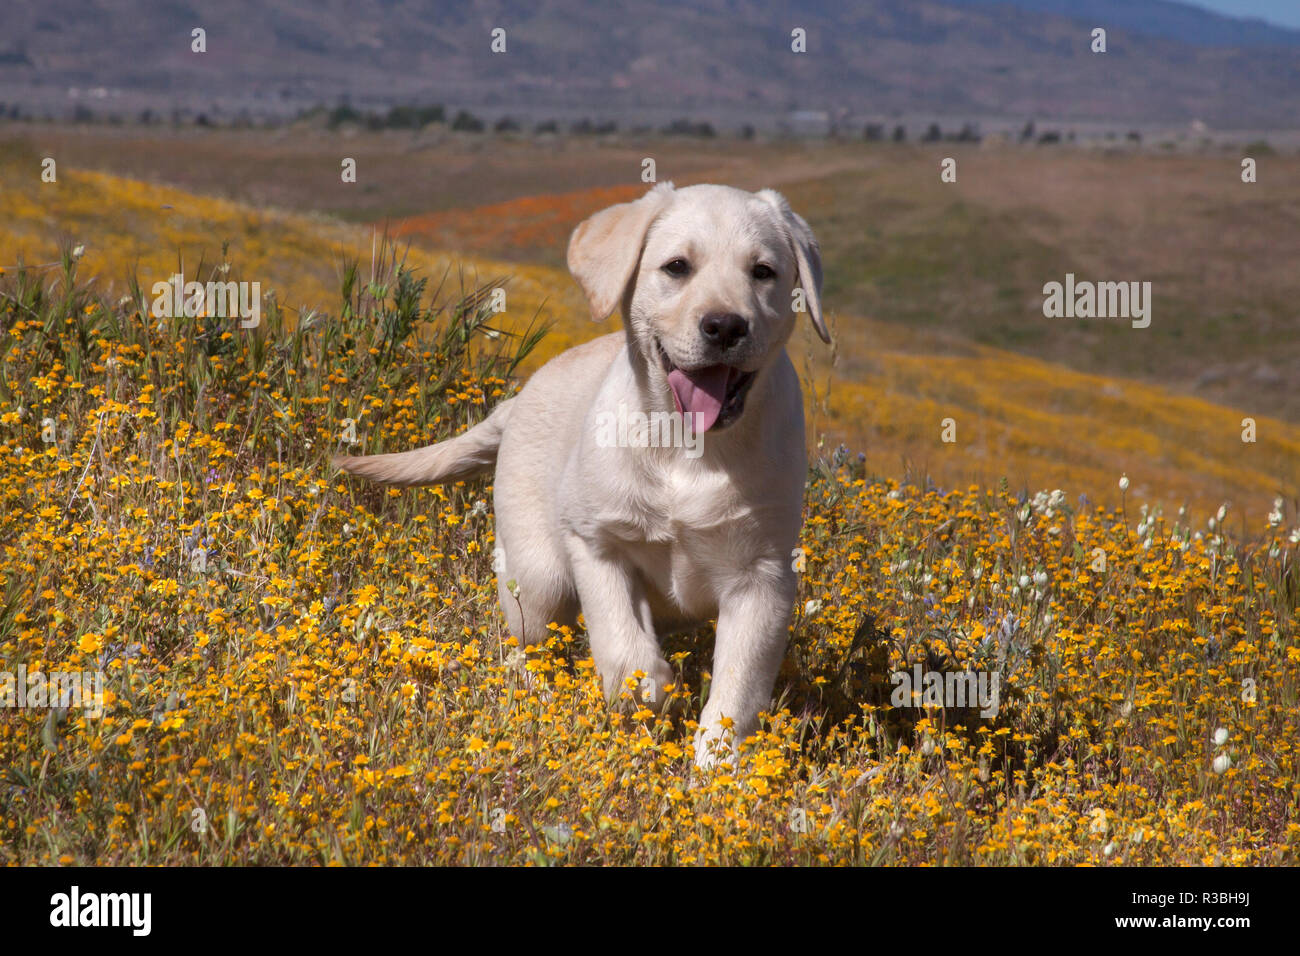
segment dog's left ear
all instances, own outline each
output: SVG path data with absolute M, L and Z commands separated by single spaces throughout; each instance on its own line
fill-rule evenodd
M 822 263 L 819 245 L 814 234 L 806 221 L 792 210 L 787 200 L 779 193 L 770 189 L 760 190 L 757 195 L 775 208 L 781 215 L 787 229 L 795 256 L 799 272 L 800 285 L 803 289 L 805 304 L 817 333 L 824 342 L 830 343 L 831 339 L 824 321 L 820 301 L 822 285 Z
M 601 322 L 620 304 L 639 261 L 645 237 L 653 220 L 666 206 L 674 188 L 670 181 L 658 185 L 634 202 L 617 204 L 593 215 L 575 228 L 568 245 L 567 262 L 570 271 L 586 295 L 593 321 Z

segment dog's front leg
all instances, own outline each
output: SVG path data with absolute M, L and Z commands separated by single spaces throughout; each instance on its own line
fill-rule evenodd
M 576 534 L 568 533 L 566 544 L 594 659 L 607 701 L 613 706 L 617 703 L 628 679 L 641 672 L 634 689 L 637 701 L 658 710 L 665 700 L 664 688 L 675 681 L 675 673 L 662 654 L 654 631 L 650 608 L 643 586 L 634 568 L 616 556 L 603 553 Z
M 719 609 L 711 690 L 700 718 L 700 727 L 695 739 L 695 764 L 704 769 L 729 758 L 721 741 L 727 732 L 722 719 L 730 718 L 733 747 L 758 729 L 758 714 L 769 706 L 775 679 L 784 657 L 788 641 L 790 616 L 797 589 L 796 576 L 778 565 L 765 579 L 744 582 L 724 597 Z

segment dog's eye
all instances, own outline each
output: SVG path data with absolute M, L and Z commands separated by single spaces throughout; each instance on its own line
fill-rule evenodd
M 761 280 L 768 280 L 776 278 L 776 272 L 769 266 L 760 262 L 752 268 L 751 274 L 754 279 Z
M 682 277 L 690 273 L 690 265 L 684 258 L 676 258 L 662 265 L 661 270 L 675 277 Z

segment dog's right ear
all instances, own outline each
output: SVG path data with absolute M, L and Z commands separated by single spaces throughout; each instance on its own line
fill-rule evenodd
M 567 263 L 570 271 L 581 287 L 587 299 L 593 321 L 601 322 L 618 306 L 637 267 L 647 232 L 654 219 L 667 205 L 674 188 L 670 181 L 656 186 L 639 199 L 632 202 L 618 204 L 598 212 L 578 225 L 570 238 L 567 254 Z

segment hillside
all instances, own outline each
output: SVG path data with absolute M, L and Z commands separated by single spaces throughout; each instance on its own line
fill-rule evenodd
M 840 443 L 865 453 L 869 473 L 882 476 L 929 476 L 942 487 L 961 487 L 972 481 L 994 486 L 1005 477 L 1013 490 L 1061 489 L 1073 500 L 1118 504 L 1117 478 L 1128 473 L 1135 499 L 1163 504 L 1169 514 L 1185 503 L 1203 518 L 1228 501 L 1236 521 L 1259 520 L 1279 494 L 1290 499 L 1300 479 L 1300 426 L 1263 413 L 1215 405 L 1151 385 L 1077 372 L 999 348 L 969 343 L 938 354 L 928 348 L 927 333 L 839 312 L 833 316 L 840 364 L 831 372 L 826 351 L 802 329 L 792 349 L 799 367 L 813 370 L 806 383 L 811 430 L 830 450 Z M 110 297 L 123 295 L 132 268 L 144 289 L 172 274 L 180 261 L 193 277 L 228 260 L 232 278 L 258 278 L 292 314 L 336 300 L 342 256 L 369 257 L 377 235 L 371 229 L 285 212 L 270 212 L 100 173 L 65 170 L 57 190 L 33 181 L 0 194 L 0 265 L 57 260 L 59 237 L 85 246 L 82 274 L 100 276 Z M 561 269 L 456 255 L 415 246 L 407 260 L 435 285 L 447 274 L 482 282 L 508 276 L 508 311 L 493 324 L 520 333 L 539 317 L 553 328 L 524 368 L 596 334 L 568 274 Z M 1241 443 L 1241 419 L 1248 413 L 1257 421 L 1258 442 Z M 950 416 L 957 424 L 957 442 L 941 441 L 941 422 Z M 574 206 L 604 200 L 589 195 Z M 22 181 L 10 168 L 7 181 Z
M 1083 23 L 1118 27 L 1137 35 L 1157 37 L 1195 45 L 1229 47 L 1294 47 L 1300 44 L 1300 30 L 1283 27 L 1257 19 L 1226 16 L 1198 5 L 1163 0 L 990 0 L 944 0 L 954 6 L 998 8 L 1004 11 L 1023 11 L 1061 16 Z
M 346 4 L 229 2 L 205 11 L 147 0 L 51 0 L 8 10 L 0 54 L 0 99 L 69 111 L 68 88 L 106 90 L 96 108 L 126 108 L 148 93 L 155 108 L 275 114 L 347 96 L 357 103 L 435 100 L 499 112 L 584 111 L 630 121 L 706 112 L 729 122 L 744 117 L 767 125 L 790 109 L 835 109 L 862 115 L 936 112 L 951 116 L 1045 116 L 1061 120 L 1188 123 L 1196 118 L 1220 127 L 1292 128 L 1300 125 L 1295 76 L 1300 52 L 1292 33 L 1227 20 L 1155 0 L 1091 7 L 1110 29 L 1107 55 L 1089 52 L 1089 26 L 1048 4 L 1007 16 L 1005 7 L 926 0 L 870 0 L 853 4 L 815 3 L 792 9 L 778 0 L 656 0 L 635 4 L 551 0 L 522 9 L 495 2 L 361 0 Z M 791 54 L 790 30 L 807 30 L 808 54 Z M 191 53 L 190 34 L 198 26 L 208 31 L 207 52 Z M 490 52 L 490 31 L 506 29 L 506 53 Z
M 1300 283 L 1300 156 L 1249 144 L 1259 160 L 1259 182 L 1241 183 L 1238 150 L 1125 144 L 1094 148 L 997 144 L 788 143 L 648 136 L 562 137 L 322 130 L 303 123 L 290 130 L 169 130 L 15 124 L 0 128 L 0 166 L 27 187 L 45 155 L 79 168 L 161 183 L 261 208 L 335 217 L 392 231 L 429 254 L 449 249 L 526 273 L 534 264 L 563 269 L 567 235 L 580 219 L 608 202 L 638 193 L 642 158 L 655 157 L 660 179 L 781 189 L 816 229 L 826 261 L 826 302 L 832 312 L 882 323 L 840 356 L 847 364 L 863 358 L 883 341 L 915 353 L 960 356 L 973 344 L 1015 353 L 1090 375 L 1141 382 L 1251 414 L 1300 424 L 1300 339 L 1292 333 Z M 1092 278 L 1152 280 L 1155 310 L 1151 327 L 1135 331 L 1120 323 L 1043 318 L 1042 285 L 1069 272 Z M 356 158 L 360 182 L 340 184 L 339 156 Z M 936 170 L 948 155 L 959 163 L 958 183 L 941 184 Z M 869 327 L 854 320 L 842 332 Z

